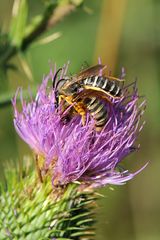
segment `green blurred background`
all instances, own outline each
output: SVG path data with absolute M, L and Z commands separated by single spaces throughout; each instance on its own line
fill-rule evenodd
M 7 79 L 3 79 L 0 75 L 0 94 L 2 95 L 6 92 L 15 91 L 18 86 L 28 87 L 32 87 L 40 83 L 44 75 L 48 73 L 50 68 L 49 61 L 55 62 L 60 66 L 68 60 L 71 60 L 70 73 L 76 73 L 86 61 L 90 65 L 97 63 L 97 58 L 100 56 L 104 64 L 107 64 L 114 74 L 118 75 L 122 66 L 125 67 L 127 75 L 127 83 L 134 81 L 137 76 L 140 95 L 146 95 L 147 103 L 147 109 L 145 115 L 146 124 L 138 140 L 141 145 L 140 151 L 130 156 L 125 160 L 124 165 L 133 172 L 149 161 L 149 165 L 133 180 L 125 185 L 112 188 L 106 187 L 99 192 L 105 195 L 99 202 L 97 210 L 97 229 L 96 240 L 103 240 L 107 239 L 116 240 L 160 240 L 160 205 L 159 178 L 160 174 L 159 153 L 160 132 L 159 127 L 160 114 L 159 110 L 160 104 L 160 69 L 159 65 L 160 61 L 160 1 L 156 0 L 119 0 L 85 0 L 85 5 L 77 9 L 64 19 L 52 29 L 47 32 L 46 36 L 55 32 L 61 32 L 61 37 L 56 40 L 44 45 L 39 45 L 33 44 L 24 55 L 29 65 L 30 69 L 27 76 L 22 66 L 19 55 L 11 60 L 18 66 L 18 71 L 14 71 L 10 70 L 7 75 Z M 26 155 L 32 154 L 30 150 L 26 145 L 16 134 L 13 125 L 12 114 L 12 110 L 10 106 L 3 106 L 0 110 L 0 158 L 1 166 L 7 161 L 16 161 Z M 0 0 L 0 25 L 4 31 L 8 31 L 11 18 L 12 0 Z M 43 11 L 43 3 L 39 0 L 31 1 L 29 1 L 29 14 L 30 18 L 34 15 Z M 33 77 L 29 77 L 31 72 Z

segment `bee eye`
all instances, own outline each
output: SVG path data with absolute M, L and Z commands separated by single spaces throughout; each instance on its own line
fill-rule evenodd
M 77 84 L 73 84 L 71 87 L 71 91 L 74 93 L 78 91 L 79 89 L 79 85 Z
M 78 86 L 74 85 L 76 86 L 73 86 L 73 91 L 77 91 L 78 90 Z

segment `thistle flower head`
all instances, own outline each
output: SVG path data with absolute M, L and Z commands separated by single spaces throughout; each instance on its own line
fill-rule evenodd
M 32 149 L 32 150 L 44 160 L 43 169 L 51 174 L 53 184 L 65 184 L 76 181 L 86 183 L 94 187 L 101 186 L 107 184 L 121 184 L 129 180 L 134 177 L 136 173 L 131 173 L 127 170 L 122 169 L 120 166 L 123 159 L 138 148 L 134 145 L 138 134 L 142 128 L 143 124 L 140 120 L 144 111 L 145 103 L 139 103 L 139 98 L 136 83 L 134 83 L 129 86 L 123 88 L 123 93 L 124 97 L 118 100 L 112 99 L 112 103 L 109 107 L 109 113 L 108 120 L 102 131 L 98 132 L 95 131 L 93 119 L 88 114 L 87 123 L 83 126 L 81 122 L 81 117 L 77 114 L 66 124 L 62 121 L 61 106 L 55 109 L 54 100 L 54 92 L 52 88 L 49 84 L 54 77 L 56 70 L 53 74 L 52 71 L 43 81 L 37 92 L 35 99 L 31 98 L 29 102 L 24 101 L 21 91 L 21 103 L 22 109 L 20 112 L 17 107 L 17 98 L 18 92 L 13 100 L 14 114 L 14 123 L 16 130 L 19 135 Z M 64 67 L 60 78 L 65 77 L 68 69 Z

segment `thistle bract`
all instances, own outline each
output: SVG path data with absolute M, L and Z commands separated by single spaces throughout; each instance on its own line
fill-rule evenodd
M 12 165 L 5 169 L 5 176 L 6 180 L 5 183 L 0 182 L 0 239 L 3 240 L 33 240 L 61 239 L 65 240 L 70 239 L 76 240 L 87 239 L 92 239 L 95 234 L 93 226 L 94 222 L 94 213 L 93 209 L 95 204 L 96 197 L 92 190 L 83 192 L 79 190 L 79 185 L 74 183 L 67 185 L 62 194 L 61 195 L 57 188 L 55 192 L 52 187 L 51 181 L 44 181 L 43 184 L 36 180 L 35 174 L 32 170 L 32 167 L 26 166 L 31 163 L 29 158 L 25 158 L 24 161 L 23 176 L 19 176 L 18 168 Z
M 102 131 L 96 132 L 94 128 L 94 121 L 88 114 L 87 123 L 83 126 L 81 121 L 81 117 L 77 114 L 66 124 L 62 121 L 61 104 L 56 110 L 54 103 L 54 91 L 51 86 L 51 79 L 53 79 L 55 73 L 51 72 L 43 81 L 37 92 L 35 99 L 31 98 L 28 103 L 23 99 L 21 89 L 21 102 L 22 110 L 18 111 L 16 101 L 18 92 L 13 100 L 14 114 L 14 123 L 16 130 L 19 135 L 33 150 L 33 151 L 43 159 L 43 166 L 44 174 L 50 174 L 52 179 L 53 185 L 58 184 L 63 185 L 72 182 L 77 181 L 97 187 L 107 184 L 121 184 L 129 180 L 134 177 L 136 173 L 132 173 L 120 167 L 123 159 L 138 148 L 134 144 L 138 134 L 143 125 L 140 120 L 144 110 L 145 102 L 139 103 L 139 98 L 136 83 L 134 83 L 129 86 L 123 87 L 123 97 L 120 99 L 111 99 L 111 102 L 108 120 Z M 61 76 L 61 78 L 67 75 L 65 67 Z

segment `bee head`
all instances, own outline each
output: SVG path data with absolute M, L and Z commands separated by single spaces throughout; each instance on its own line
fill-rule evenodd
M 81 85 L 80 84 L 76 82 L 72 82 L 72 79 L 60 79 L 57 84 L 56 87 L 56 91 L 60 94 L 67 96 L 74 95 L 78 93 L 79 93 L 80 89 L 81 89 Z
M 71 76 L 70 78 L 66 77 L 62 78 L 58 80 L 57 79 L 58 73 L 63 69 L 59 69 L 56 73 L 53 80 L 53 88 L 55 92 L 55 107 L 57 108 L 59 104 L 59 95 L 72 96 L 73 96 L 79 93 L 81 89 L 81 84 L 77 82 L 75 82 Z
M 66 86 L 65 91 L 66 95 L 73 95 L 78 94 L 81 88 L 81 85 L 79 83 L 75 82 L 73 83 L 66 84 L 68 85 Z

